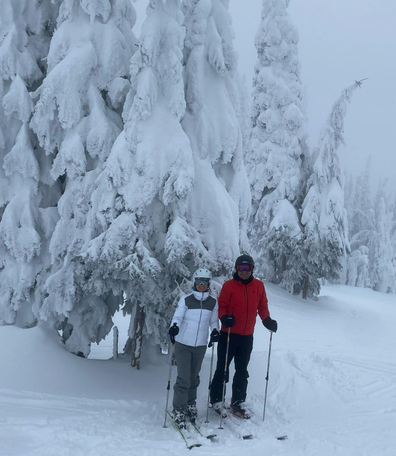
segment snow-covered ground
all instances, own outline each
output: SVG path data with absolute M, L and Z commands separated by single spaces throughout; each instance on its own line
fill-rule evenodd
M 204 455 L 238 455 L 349 456 L 394 456 L 396 452 L 396 296 L 343 286 L 325 286 L 318 302 L 301 300 L 274 286 L 267 285 L 272 316 L 278 320 L 280 329 L 273 337 L 267 413 L 264 425 L 262 420 L 269 335 L 260 323 L 256 326 L 254 351 L 251 362 L 248 404 L 255 415 L 250 422 L 238 422 L 243 430 L 254 434 L 254 440 L 242 440 L 227 430 L 218 430 L 218 418 L 212 416 L 209 428 L 218 433 L 218 442 L 204 442 L 203 446 L 191 451 Z M 92 359 L 87 360 L 68 354 L 44 326 L 27 330 L 7 326 L 0 329 L 0 455 L 77 456 L 155 456 L 185 454 L 189 453 L 173 427 L 163 428 L 168 366 L 166 356 L 156 364 L 143 364 L 141 371 L 134 371 L 125 360 L 108 360 L 112 355 L 112 336 L 92 350 Z M 202 421 L 205 413 L 210 357 L 209 349 L 203 367 L 198 406 Z M 117 322 L 122 340 L 125 336 L 128 321 L 120 316 Z M 278 441 L 274 436 L 288 434 L 288 441 Z

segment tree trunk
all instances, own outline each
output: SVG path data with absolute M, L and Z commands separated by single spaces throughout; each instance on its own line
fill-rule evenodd
M 134 328 L 132 340 L 131 359 L 131 366 L 139 370 L 140 368 L 140 360 L 142 348 L 143 336 L 143 330 L 145 319 L 145 313 L 144 308 L 138 305 L 136 312 L 134 323 Z

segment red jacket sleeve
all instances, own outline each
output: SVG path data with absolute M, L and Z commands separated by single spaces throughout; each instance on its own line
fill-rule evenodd
M 259 293 L 258 313 L 262 321 L 270 315 L 268 307 L 268 301 L 264 285 L 261 281 L 261 285 Z

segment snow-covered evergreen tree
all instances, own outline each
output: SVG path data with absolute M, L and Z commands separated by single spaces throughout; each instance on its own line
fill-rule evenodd
M 184 0 L 183 7 L 185 18 L 186 36 L 184 57 L 186 68 L 186 91 L 187 109 L 182 124 L 190 140 L 193 154 L 195 177 L 192 193 L 189 199 L 189 221 L 198 231 L 202 245 L 207 252 L 209 263 L 206 265 L 219 273 L 225 273 L 232 265 L 239 253 L 239 248 L 245 251 L 249 249 L 245 227 L 250 207 L 250 191 L 242 157 L 243 140 L 241 127 L 245 130 L 246 105 L 241 101 L 243 85 L 237 73 L 237 57 L 233 47 L 234 34 L 228 9 L 228 2 L 221 0 Z M 201 265 L 202 260 L 197 260 Z
M 351 216 L 349 229 L 350 237 L 351 238 L 357 233 L 368 228 L 373 214 L 368 212 L 373 208 L 371 189 L 371 158 L 369 158 L 367 162 L 365 170 L 357 177 L 354 192 L 352 193 L 353 199 L 351 210 Z
M 345 178 L 344 193 L 344 206 L 346 210 L 347 214 L 348 228 L 348 238 L 350 241 L 351 225 L 352 209 L 353 205 L 354 187 L 354 180 L 353 176 L 350 172 Z M 344 284 L 347 283 L 348 277 L 347 279 L 348 271 L 348 261 L 350 257 L 347 254 L 342 260 L 341 272 L 339 282 Z
M 393 261 L 394 255 L 391 238 L 392 222 L 393 213 L 387 201 L 387 197 L 385 193 L 384 186 L 380 184 L 377 193 L 374 206 L 375 210 L 374 226 L 375 228 L 374 234 L 371 238 L 368 247 L 368 256 L 369 262 L 368 267 L 368 271 L 371 281 L 371 286 L 374 290 L 388 293 L 393 291 L 395 287 L 395 273 Z
M 34 324 L 35 318 L 31 309 L 32 303 L 42 301 L 42 293 L 40 273 L 48 267 L 48 258 L 45 254 L 49 235 L 54 223 L 53 197 L 56 193 L 56 189 L 49 190 L 48 163 L 29 125 L 33 107 L 30 92 L 36 88 L 46 71 L 45 58 L 48 52 L 49 40 L 55 26 L 54 19 L 56 8 L 50 1 L 2 0 L 0 18 L 0 322 L 18 324 L 25 327 Z
M 95 182 L 123 125 L 120 113 L 130 86 L 129 79 L 129 61 L 136 48 L 136 40 L 132 32 L 132 27 L 135 21 L 135 11 L 129 0 L 63 0 L 60 5 L 56 31 L 52 38 L 48 58 L 48 73 L 35 95 L 37 101 L 30 125 L 37 135 L 41 145 L 52 161 L 50 173 L 53 181 L 62 184 L 62 195 L 58 202 L 59 220 L 52 235 L 49 249 L 51 254 L 51 272 L 44 286 L 47 295 L 41 307 L 34 310 L 41 318 L 49 321 L 52 326 L 62 329 L 67 348 L 74 353 L 89 354 L 90 342 L 98 342 L 110 331 L 112 324 L 111 318 L 120 301 L 104 287 L 99 277 L 92 278 L 92 270 L 80 259 L 85 247 L 96 234 L 90 218 L 90 198 Z
M 236 67 L 236 57 L 231 45 L 232 33 L 226 2 L 185 2 L 187 32 L 186 47 L 188 55 L 199 40 L 197 64 L 201 74 L 195 73 L 193 82 L 190 66 L 186 75 L 188 113 L 186 109 L 182 61 L 185 36 L 180 0 L 153 1 L 149 3 L 138 50 L 130 63 L 134 83 L 124 110 L 125 130 L 117 140 L 93 195 L 93 208 L 99 234 L 87 250 L 86 261 L 97 266 L 95 273 L 104 276 L 108 287 L 125 292 L 127 300 L 124 311 L 131 313 L 131 337 L 138 333 L 151 343 L 164 346 L 167 340 L 167 329 L 173 310 L 173 303 L 185 281 L 198 266 L 205 266 L 220 273 L 231 266 L 239 252 L 239 243 L 246 245 L 246 238 L 243 234 L 243 223 L 246 219 L 250 201 L 248 184 L 242 161 L 242 135 L 236 111 L 243 117 L 243 107 L 237 82 L 233 79 Z M 189 12 L 194 15 L 195 6 L 204 29 L 196 33 L 188 28 Z M 133 364 L 138 368 L 141 345 L 139 341 L 133 348 Z M 205 116 L 190 106 L 197 103 L 205 107 Z M 225 60 L 221 69 L 215 62 L 217 58 Z M 209 108 L 224 114 L 222 121 Z M 200 93 L 196 100 L 191 83 Z M 204 78 L 203 70 L 209 71 L 209 76 Z M 207 40 L 215 36 L 216 43 Z M 192 126 L 194 114 L 197 122 Z
M 304 193 L 304 161 L 306 153 L 305 116 L 303 112 L 303 93 L 300 77 L 300 67 L 298 55 L 298 34 L 287 12 L 289 0 L 263 0 L 262 19 L 255 41 L 258 54 L 258 61 L 255 67 L 252 122 L 253 126 L 250 142 L 245 158 L 252 191 L 253 211 L 251 238 L 252 244 L 258 255 L 258 269 L 267 279 L 280 284 L 294 293 L 301 289 L 303 279 L 302 272 L 303 257 L 301 249 L 302 231 L 300 220 L 300 209 Z
M 346 283 L 353 286 L 370 287 L 370 281 L 368 273 L 368 246 L 375 231 L 374 220 L 374 211 L 372 201 L 370 179 L 370 158 L 362 174 L 357 177 L 354 191 L 346 192 L 351 200 L 350 206 L 348 210 L 348 215 L 349 237 L 351 249 L 351 254 L 347 261 L 347 272 Z
M 189 277 L 195 263 L 208 264 L 212 261 L 196 229 L 188 220 L 188 198 L 194 185 L 194 167 L 190 143 L 180 124 L 185 111 L 185 105 L 182 64 L 182 53 L 184 38 L 183 17 L 178 0 L 151 0 L 147 9 L 147 18 L 143 24 L 138 49 L 131 61 L 132 87 L 124 108 L 125 129 L 117 139 L 103 170 L 96 182 L 96 188 L 92 196 L 92 215 L 97 233 L 86 252 L 85 261 L 92 266 L 93 275 L 115 293 L 126 293 L 125 311 L 138 316 L 143 336 L 153 344 L 166 345 L 167 328 L 173 312 L 174 291 L 185 277 Z
M 393 261 L 392 259 L 394 274 L 394 279 L 392 291 L 394 293 L 396 293 L 396 198 L 395 196 L 395 200 L 392 206 L 392 217 L 391 234 L 390 232 L 392 246 L 393 256 Z
M 238 118 L 240 124 L 242 136 L 242 142 L 243 156 L 244 156 L 250 141 L 251 125 L 251 121 L 250 117 L 251 113 L 251 103 L 250 94 L 248 89 L 246 80 L 245 76 L 238 75 L 237 73 L 236 80 L 238 91 L 238 95 L 239 103 L 236 104 L 236 114 Z
M 308 191 L 303 204 L 302 222 L 305 230 L 304 248 L 307 254 L 306 271 L 308 282 L 308 294 L 318 294 L 320 287 L 318 279 L 337 280 L 340 276 L 343 257 L 349 252 L 348 230 L 347 215 L 344 204 L 343 175 L 341 171 L 337 149 L 343 141 L 343 133 L 344 121 L 347 109 L 347 105 L 350 101 L 353 93 L 360 83 L 356 82 L 342 91 L 341 95 L 333 107 L 327 122 L 322 131 L 318 145 L 313 153 L 313 171 L 308 184 Z
M 344 202 L 344 206 L 347 212 L 348 225 L 349 233 L 349 238 L 351 237 L 352 227 L 353 204 L 354 204 L 355 183 L 353 175 L 350 173 L 346 176 L 345 181 Z

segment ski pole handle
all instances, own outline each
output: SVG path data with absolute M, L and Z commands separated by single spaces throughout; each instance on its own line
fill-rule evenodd
M 170 339 L 173 346 L 175 343 L 175 337 L 174 335 L 170 335 Z M 174 323 L 172 327 L 173 328 L 177 328 L 177 323 Z

